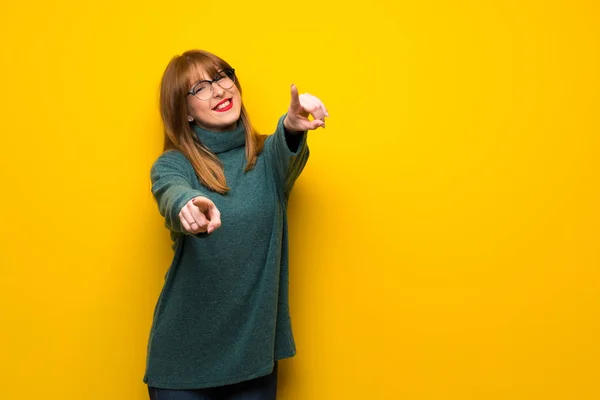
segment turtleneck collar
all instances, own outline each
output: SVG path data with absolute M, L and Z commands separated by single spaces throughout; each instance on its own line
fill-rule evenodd
M 222 132 L 214 132 L 200 127 L 193 123 L 193 128 L 197 136 L 201 142 L 203 144 L 212 152 L 216 154 L 225 152 L 245 145 L 245 126 L 239 119 L 235 128 L 231 130 Z

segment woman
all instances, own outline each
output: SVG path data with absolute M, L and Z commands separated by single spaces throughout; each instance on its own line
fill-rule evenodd
M 325 126 L 326 109 L 320 100 L 308 94 L 299 95 L 295 86 L 291 86 L 291 102 L 288 112 L 280 118 L 275 134 L 268 136 L 260 135 L 253 129 L 241 99 L 241 86 L 233 68 L 219 57 L 204 51 L 189 51 L 172 59 L 163 75 L 160 93 L 160 109 L 165 131 L 164 151 L 151 168 L 152 191 L 171 234 L 175 254 L 155 309 L 148 347 L 147 367 L 144 379 L 153 400 L 260 399 L 276 399 L 277 360 L 293 356 L 295 351 L 288 306 L 288 272 L 287 201 L 293 185 L 306 163 L 309 153 L 306 141 L 306 131 Z

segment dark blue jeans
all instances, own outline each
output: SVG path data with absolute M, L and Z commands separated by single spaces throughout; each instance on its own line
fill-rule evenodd
M 277 362 L 275 362 L 273 372 L 269 375 L 238 383 L 230 385 L 204 389 L 184 390 L 160 389 L 161 388 L 148 387 L 150 400 L 275 400 L 277 391 Z

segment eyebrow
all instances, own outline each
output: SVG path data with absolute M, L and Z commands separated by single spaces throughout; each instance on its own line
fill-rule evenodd
M 190 83 L 191 87 L 192 87 L 203 81 L 208 81 L 208 79 L 207 79 L 201 78 L 203 79 L 195 79 L 190 81 Z

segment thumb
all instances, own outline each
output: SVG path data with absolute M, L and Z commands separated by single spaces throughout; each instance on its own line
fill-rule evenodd
M 212 206 L 214 207 L 214 203 L 209 199 L 208 198 L 203 196 L 200 196 L 193 199 L 192 198 L 192 203 L 197 207 L 204 213 L 208 208 Z
M 307 128 L 305 129 L 311 130 L 315 130 L 320 127 L 324 127 L 325 125 L 324 121 L 317 119 L 314 120 L 306 122 Z

